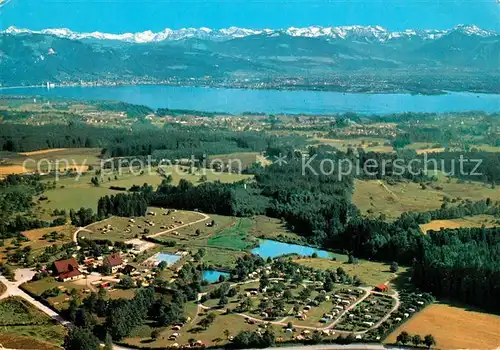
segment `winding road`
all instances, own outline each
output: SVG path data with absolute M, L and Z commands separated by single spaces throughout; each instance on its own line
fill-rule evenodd
M 341 313 L 331 324 L 325 327 L 319 327 L 299 325 L 294 324 L 294 328 L 310 330 L 332 330 L 339 334 L 348 334 L 361 335 L 366 333 L 369 331 L 378 327 L 389 318 L 394 311 L 400 306 L 399 298 L 397 293 L 389 295 L 395 300 L 395 304 L 387 314 L 372 326 L 366 330 L 354 332 L 350 331 L 344 331 L 333 329 L 336 324 L 341 321 L 345 314 L 356 307 L 360 303 L 371 295 L 373 294 L 378 295 L 388 295 L 382 293 L 376 292 L 367 287 L 362 287 L 361 289 L 365 290 L 365 294 Z M 243 313 L 235 313 L 238 315 L 258 323 L 272 324 L 284 327 L 288 325 L 285 321 L 286 317 L 278 321 L 268 321 Z M 256 279 L 243 282 L 231 284 L 231 287 L 247 284 L 260 281 L 259 279 Z M 198 303 L 197 316 L 201 310 L 211 310 L 212 308 L 199 303 Z M 208 293 L 199 293 L 197 301 L 200 301 L 202 296 Z M 283 278 L 272 278 L 269 280 L 283 280 Z M 217 309 L 215 310 L 223 313 L 223 310 Z M 196 317 L 190 322 L 194 323 Z M 333 349 L 332 347 L 328 347 L 325 349 Z M 295 349 L 298 347 L 292 347 Z

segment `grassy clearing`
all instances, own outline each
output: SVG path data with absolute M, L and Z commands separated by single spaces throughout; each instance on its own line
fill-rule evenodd
M 303 238 L 288 230 L 282 222 L 278 219 L 261 215 L 253 218 L 253 227 L 249 232 L 256 237 L 263 237 L 267 239 L 272 239 L 277 240 L 282 239 L 297 240 L 299 241 Z
M 252 220 L 245 218 L 237 219 L 235 224 L 223 230 L 218 232 L 215 236 L 208 239 L 208 246 L 236 250 L 244 250 L 253 244 L 247 240 L 248 233 L 252 226 Z
M 394 278 L 395 274 L 391 273 L 389 269 L 389 265 L 383 263 L 360 260 L 358 264 L 347 264 L 348 258 L 344 255 L 335 254 L 336 261 L 325 259 L 315 258 L 317 259 L 310 258 L 296 259 L 295 262 L 310 267 L 323 270 L 335 270 L 339 267 L 341 267 L 351 276 L 357 275 L 363 283 L 372 286 L 385 282 Z M 399 273 L 403 272 L 407 269 L 400 267 Z
M 2 261 L 6 258 L 8 254 L 13 252 L 17 249 L 23 249 L 27 247 L 31 247 L 31 256 L 35 257 L 43 253 L 45 248 L 49 246 L 55 245 L 59 246 L 72 241 L 72 234 L 76 228 L 70 225 L 64 225 L 62 226 L 52 227 L 27 231 L 21 233 L 31 240 L 23 242 L 19 245 L 15 245 L 15 240 L 11 238 L 4 240 L 4 245 L 0 249 L 0 261 Z M 57 232 L 55 240 L 51 234 L 51 232 Z M 49 235 L 45 237 L 41 237 L 46 234 Z
M 471 228 L 478 227 L 482 227 L 483 224 L 486 227 L 492 227 L 497 226 L 500 222 L 500 220 L 490 215 L 479 215 L 475 216 L 471 216 L 458 219 L 442 220 L 434 220 L 429 223 L 420 225 L 420 227 L 423 232 L 427 232 L 431 230 L 438 231 L 444 228 L 454 229 L 455 228 L 467 227 Z
M 209 157 L 209 162 L 221 162 L 229 165 L 237 169 L 241 166 L 241 170 L 246 168 L 257 162 L 263 164 L 261 165 L 266 165 L 263 157 L 260 157 L 260 153 L 256 152 L 240 152 L 238 153 L 224 154 L 214 155 Z
M 112 217 L 86 227 L 93 232 L 82 232 L 81 235 L 91 239 L 107 239 L 113 241 L 123 241 L 131 239 L 144 234 L 153 234 L 167 230 L 169 227 L 180 226 L 179 222 L 185 224 L 202 219 L 204 218 L 200 213 L 189 211 L 173 211 L 168 215 L 163 215 L 163 210 L 156 208 L 149 208 L 148 212 L 156 213 L 156 215 L 149 215 L 142 217 L 135 218 L 135 223 L 129 222 L 129 218 L 117 217 Z M 107 225 L 111 225 L 111 230 L 104 233 L 102 229 L 107 227 Z M 149 225 L 146 221 L 154 223 L 154 226 Z M 169 236 L 168 232 L 165 236 Z
M 396 338 L 402 331 L 406 331 L 411 334 L 418 334 L 423 337 L 427 334 L 432 334 L 436 340 L 438 349 L 463 349 L 467 348 L 472 349 L 494 349 L 500 346 L 500 316 L 472 311 L 457 307 L 443 304 L 435 304 L 429 306 L 414 316 L 388 336 L 384 343 L 392 344 L 396 342 Z
M 98 200 L 103 196 L 116 194 L 116 192 L 106 188 L 96 187 L 88 186 L 73 187 L 67 188 L 59 188 L 46 191 L 43 195 L 47 196 L 48 200 L 38 202 L 36 209 L 37 215 L 43 215 L 56 209 L 64 209 L 68 211 L 71 209 L 77 210 L 82 207 L 87 208 L 92 208 L 95 212 L 97 209 Z
M 61 226 L 49 227 L 45 228 L 35 229 L 21 232 L 21 234 L 31 241 L 40 240 L 42 241 L 45 240 L 44 236 L 49 235 L 53 232 L 57 232 L 58 234 L 63 235 L 65 240 L 70 241 L 72 237 L 73 231 L 74 233 L 75 227 L 71 225 L 63 225 Z M 63 238 L 60 239 L 63 240 Z
M 3 327 L 0 327 L 0 343 L 4 346 L 10 348 L 21 348 L 38 349 L 42 350 L 58 348 L 62 343 L 66 330 L 61 326 L 57 324 L 47 316 L 22 299 L 20 298 L 9 298 L 4 300 L 0 301 L 0 313 L 2 316 L 0 322 Z
M 353 196 L 353 203 L 360 209 L 362 213 L 371 216 L 385 215 L 387 219 L 392 220 L 397 218 L 404 212 L 422 212 L 440 208 L 444 197 L 461 201 L 467 199 L 474 201 L 490 198 L 495 201 L 500 199 L 500 191 L 493 189 L 489 186 L 479 183 L 460 183 L 455 179 L 449 180 L 441 179 L 433 183 L 434 188 L 429 186 L 424 191 L 419 184 L 411 182 L 403 183 L 398 183 L 391 185 L 384 181 L 376 180 L 363 181 L 359 180 L 355 181 L 355 190 Z

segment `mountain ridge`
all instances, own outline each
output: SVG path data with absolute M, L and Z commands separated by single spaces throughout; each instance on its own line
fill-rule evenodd
M 286 35 L 294 37 L 321 38 L 338 40 L 357 39 L 376 42 L 386 42 L 394 39 L 414 37 L 425 40 L 435 40 L 454 32 L 460 32 L 466 35 L 483 37 L 485 38 L 500 35 L 496 32 L 482 29 L 474 25 L 460 25 L 446 30 L 430 29 L 420 30 L 408 29 L 401 31 L 390 31 L 380 26 L 366 26 L 355 25 L 351 26 L 335 26 L 325 27 L 321 26 L 297 27 L 292 27 L 281 29 L 252 29 L 236 27 L 231 27 L 219 29 L 212 29 L 204 27 L 198 28 L 183 28 L 175 30 L 167 28 L 159 32 L 146 31 L 133 33 L 121 33 L 117 34 L 98 32 L 76 32 L 66 28 L 51 28 L 38 31 L 12 26 L 0 32 L 0 34 L 45 34 L 73 40 L 81 40 L 90 39 L 120 41 L 132 43 L 150 43 L 166 41 L 178 41 L 192 38 L 205 40 L 222 41 L 242 38 L 253 35 L 265 35 L 269 36 L 280 35 Z

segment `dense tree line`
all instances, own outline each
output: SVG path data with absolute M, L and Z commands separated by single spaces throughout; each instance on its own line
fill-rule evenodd
M 148 203 L 145 195 L 141 192 L 137 193 L 132 193 L 128 194 L 120 193 L 116 195 L 106 196 L 100 198 L 98 202 L 98 210 L 97 214 L 99 218 L 105 218 L 113 215 L 125 217 L 143 216 L 146 214 Z
M 103 156 L 119 157 L 130 156 L 146 156 L 151 154 L 153 158 L 160 159 L 165 158 L 169 159 L 186 158 L 193 156 L 197 159 L 203 159 L 203 155 L 225 154 L 239 152 L 262 151 L 271 146 L 280 144 L 289 144 L 296 147 L 304 144 L 305 138 L 301 136 L 291 135 L 279 138 L 275 136 L 253 131 L 237 132 L 227 129 L 193 126 L 169 125 L 163 129 L 146 123 L 135 124 L 131 129 L 106 127 L 96 127 L 75 121 L 71 121 L 65 125 L 52 125 L 48 124 L 36 126 L 19 124 L 2 124 L 0 131 L 0 150 L 12 152 L 19 152 L 36 150 L 48 148 L 67 148 L 98 147 L 103 148 Z
M 436 164 L 429 162 L 429 170 L 439 170 L 450 176 L 465 180 L 486 182 L 494 188 L 496 184 L 500 183 L 500 152 L 495 152 L 473 151 L 471 152 L 443 152 L 431 153 L 426 156 L 429 159 L 435 160 Z
M 31 215 L 30 212 L 34 205 L 33 198 L 40 195 L 46 189 L 50 188 L 53 184 L 45 184 L 40 181 L 40 175 L 34 175 L 22 176 L 18 175 L 9 175 L 4 179 L 0 181 L 0 239 L 15 236 L 20 232 L 32 229 L 60 225 L 65 223 L 65 218 L 57 218 L 52 221 L 41 220 Z
M 479 306 L 489 311 L 500 311 L 500 258 L 500 228 L 464 228 L 454 230 L 448 229 L 437 232 L 429 233 L 424 241 L 423 248 L 413 264 L 413 273 L 412 277 L 413 283 L 422 290 L 432 292 L 435 296 L 458 300 L 464 303 Z

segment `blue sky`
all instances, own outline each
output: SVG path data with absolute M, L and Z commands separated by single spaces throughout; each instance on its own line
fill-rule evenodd
M 37 30 L 45 28 L 66 27 L 76 31 L 99 31 L 115 33 L 150 30 L 159 31 L 165 28 L 202 27 L 219 28 L 233 26 L 252 28 L 278 28 L 315 25 L 330 26 L 359 24 L 364 25 L 381 25 L 391 30 L 397 30 L 409 28 L 424 29 L 428 28 L 445 29 L 460 24 L 474 24 L 482 28 L 500 31 L 500 4 L 495 0 L 178 0 L 174 1 L 168 0 L 7 0 L 6 4 L 0 8 L 0 28 L 4 29 L 12 25 Z

